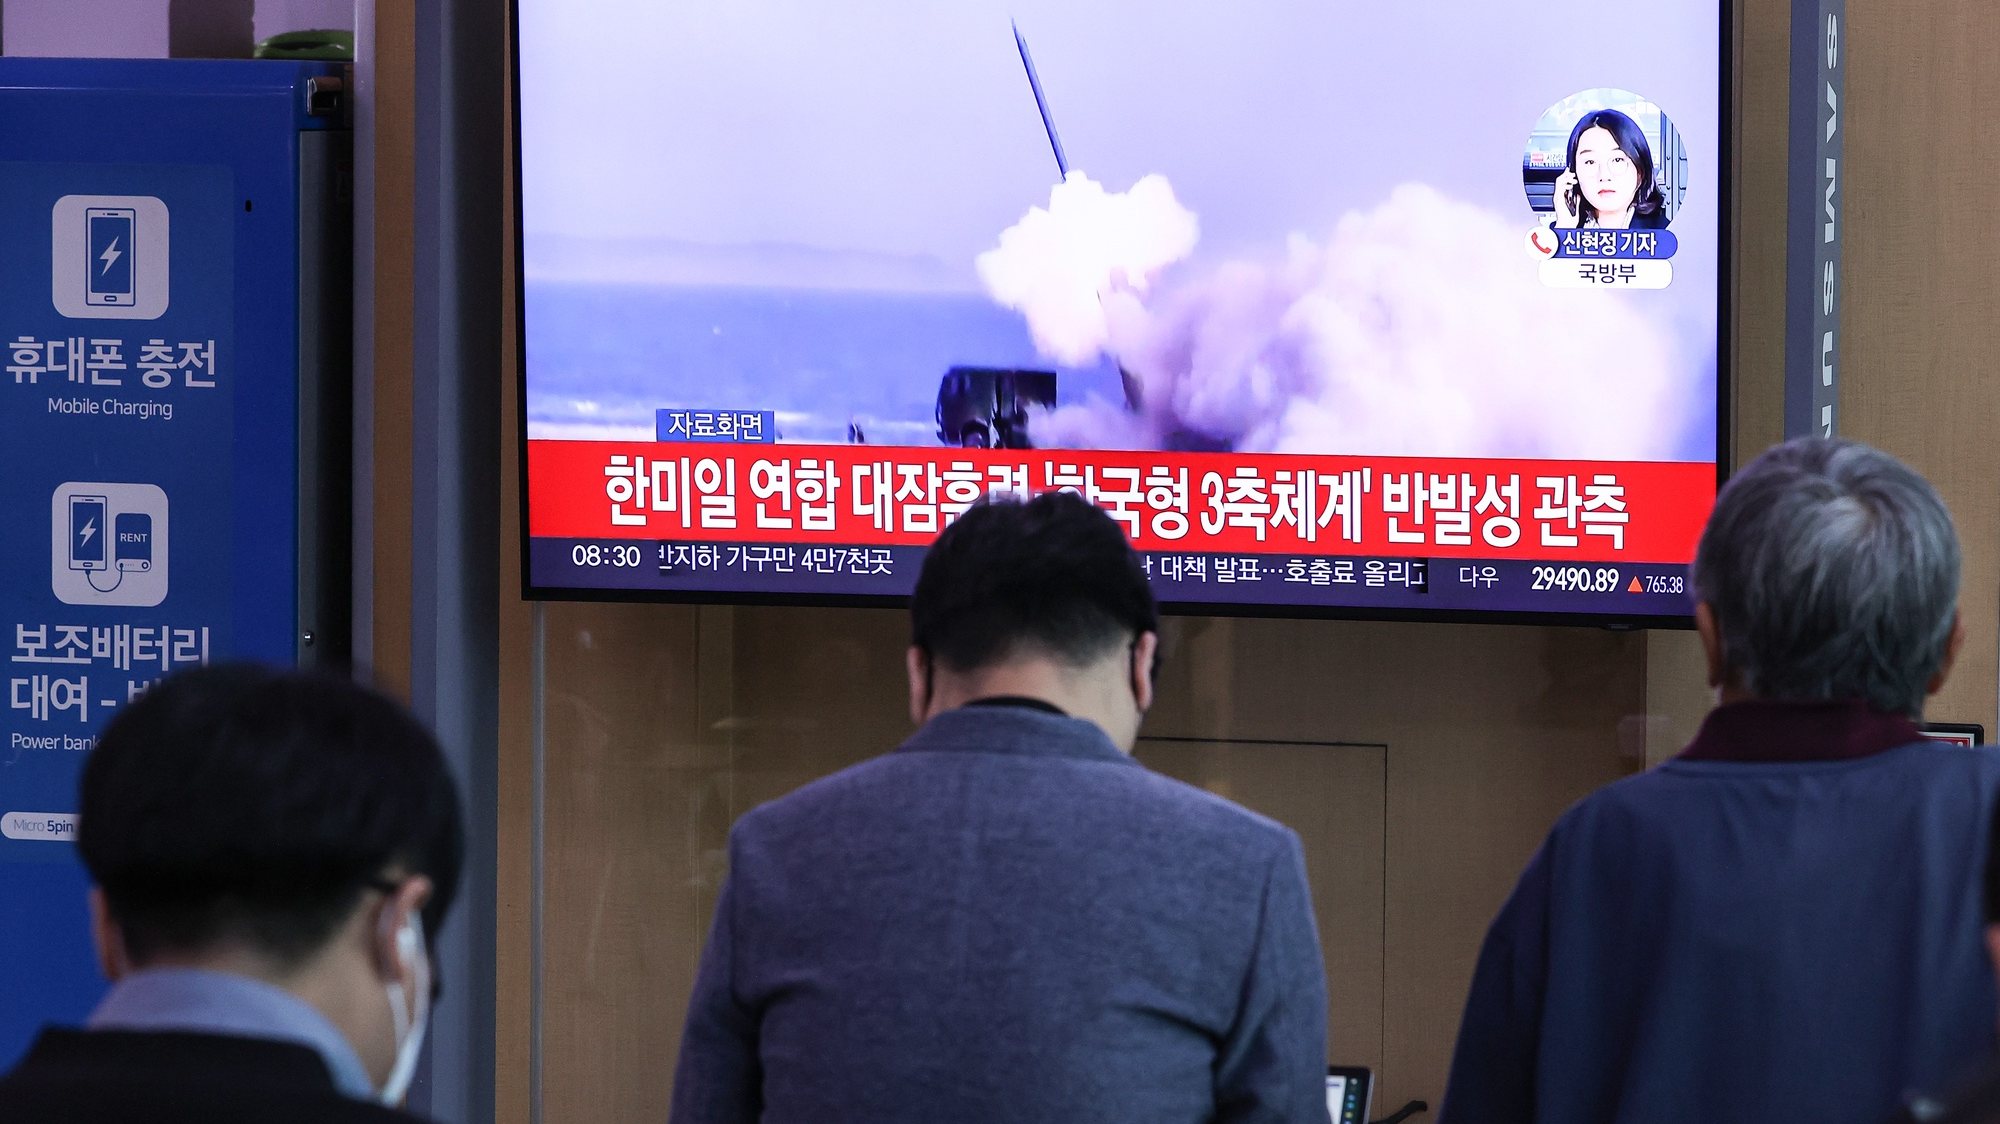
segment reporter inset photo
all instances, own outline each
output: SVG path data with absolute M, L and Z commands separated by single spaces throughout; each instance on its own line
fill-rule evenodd
M 1687 183 L 1687 156 L 1678 131 L 1658 106 L 1636 94 L 1613 88 L 1597 88 L 1576 93 L 1548 109 L 1531 134 L 1523 162 L 1524 185 L 1530 206 L 1554 229 L 1664 229 L 1670 224 L 1684 197 Z

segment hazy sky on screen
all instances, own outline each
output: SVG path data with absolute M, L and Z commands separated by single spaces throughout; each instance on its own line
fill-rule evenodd
M 1572 446 L 1703 457 L 1712 452 L 1717 270 L 1719 1 L 1633 6 L 1632 30 L 1581 30 L 1539 0 L 1011 0 L 520 0 L 523 190 L 531 354 L 553 370 L 611 331 L 601 317 L 536 330 L 536 283 L 673 285 L 737 291 L 841 289 L 882 295 L 982 293 L 973 262 L 1031 207 L 1046 204 L 1057 173 L 1008 24 L 1014 17 L 1029 41 L 1072 167 L 1116 191 L 1158 172 L 1200 222 L 1193 256 L 1161 273 L 1150 303 L 1162 310 L 1200 295 L 1193 323 L 1226 330 L 1231 305 L 1255 295 L 1245 278 L 1276 276 L 1295 236 L 1330 266 L 1301 308 L 1334 317 L 1397 305 L 1386 323 L 1425 325 L 1308 371 L 1334 399 L 1408 393 L 1426 375 L 1470 412 L 1477 402 L 1542 403 L 1560 375 L 1584 379 L 1572 402 L 1556 402 L 1508 440 L 1559 430 Z M 1548 107 L 1583 89 L 1618 87 L 1652 100 L 1677 124 L 1689 157 L 1688 193 L 1672 224 L 1681 244 L 1667 291 L 1549 299 L 1524 244 L 1532 220 L 1520 181 L 1524 145 Z M 1606 393 L 1624 405 L 1587 426 L 1556 419 Z M 1249 343 L 1302 327 L 1283 309 L 1276 324 L 1250 324 Z M 815 357 L 774 373 L 780 380 L 823 367 Z M 1245 372 L 1209 363 L 1201 377 Z
M 1026 33 L 1073 166 L 1118 189 L 1149 172 L 1163 172 L 1202 222 L 1202 256 L 1269 251 L 1293 231 L 1321 235 L 1344 213 L 1377 204 L 1397 184 L 1415 179 L 1495 210 L 1523 211 L 1518 166 L 1527 131 L 1551 103 L 1585 86 L 1618 85 L 1655 99 L 1682 129 L 1691 155 L 1691 196 L 1676 229 L 1714 224 L 1717 4 L 1693 2 L 1652 7 L 1633 33 L 1550 32 L 1546 4 L 1521 0 L 1460 0 L 1456 4 L 1270 0 L 1218 4 L 1148 0 L 853 0 L 520 0 L 526 229 L 602 238 L 671 238 L 714 244 L 778 243 L 931 257 L 964 267 L 1031 204 L 1045 202 L 1055 169 L 1008 27 L 1010 14 Z

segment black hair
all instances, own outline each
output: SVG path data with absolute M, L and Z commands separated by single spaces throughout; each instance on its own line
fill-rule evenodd
M 240 664 L 198 668 L 171 676 L 126 706 L 106 728 L 82 771 L 77 847 L 84 864 L 103 894 L 135 966 L 167 953 L 195 953 L 238 942 L 291 968 L 320 952 L 369 889 L 398 876 L 426 875 L 435 887 L 423 910 L 427 936 L 434 937 L 448 912 L 464 857 L 461 806 L 438 742 L 406 710 L 374 690 L 331 676 Z
M 1577 150 L 1582 134 L 1593 128 L 1603 128 L 1624 153 L 1631 158 L 1638 173 L 1638 180 L 1633 202 L 1635 226 L 1664 226 L 1668 218 L 1664 195 L 1658 184 L 1650 145 L 1642 129 L 1629 115 L 1614 109 L 1600 109 L 1585 114 L 1574 127 L 1568 142 L 1566 167 L 1573 173 L 1576 169 Z M 1595 217 L 1596 210 L 1587 197 L 1582 200 L 1582 206 L 1589 208 L 1590 214 L 1581 218 Z
M 1145 570 L 1117 520 L 1072 492 L 1052 492 L 1027 500 L 998 498 L 977 502 L 935 541 L 925 560 L 911 603 L 913 645 L 947 668 L 965 673 L 990 666 L 1027 649 L 1081 667 L 1158 629 L 1158 611 Z

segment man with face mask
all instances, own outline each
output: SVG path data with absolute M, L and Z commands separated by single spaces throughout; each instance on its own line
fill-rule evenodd
M 46 1029 L 15 1071 L 0 1080 L 0 1120 L 230 1124 L 237 1121 L 348 1122 L 415 1120 L 398 1109 L 416 1065 L 435 985 L 425 939 L 441 924 L 456 885 L 463 850 L 461 809 L 440 748 L 412 717 L 382 695 L 340 679 L 244 666 L 202 668 L 168 678 L 119 713 L 86 764 L 81 787 L 79 853 L 94 883 L 89 902 L 100 960 L 114 986 L 81 1030 Z
M 908 673 L 914 735 L 897 749 L 747 813 L 731 832 L 730 867 L 690 1004 L 674 1092 L 674 1124 L 747 1121 L 1161 1122 L 1325 1120 L 1326 990 L 1298 838 L 1289 830 L 1216 797 L 1147 771 L 1129 756 L 1153 693 L 1158 620 L 1144 568 L 1115 521 L 1080 498 L 1060 493 L 974 506 L 932 546 L 913 597 Z

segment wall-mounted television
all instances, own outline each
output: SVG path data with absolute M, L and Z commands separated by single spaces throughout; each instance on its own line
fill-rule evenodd
M 1685 571 L 1719 481 L 1727 214 L 1726 4 L 1657 4 L 1629 21 L 1559 21 L 1530 0 L 1157 4 L 1134 0 L 882 0 L 860 5 L 773 0 L 515 0 L 525 582 L 529 596 L 841 603 L 906 597 L 929 541 L 969 504 L 991 493 L 1076 489 L 1125 526 L 1168 607 L 1284 614 L 1553 617 L 1613 623 L 1679 623 L 1690 613 Z

